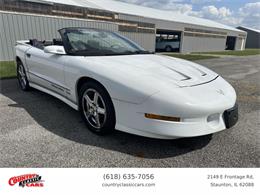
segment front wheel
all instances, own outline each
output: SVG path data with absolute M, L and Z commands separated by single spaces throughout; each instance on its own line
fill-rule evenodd
M 91 81 L 86 83 L 82 86 L 80 91 L 79 98 L 80 109 L 81 115 L 87 126 L 89 130 L 99 135 L 102 135 L 107 134 L 113 131 L 115 127 L 115 113 L 112 101 L 109 95 L 105 89 L 100 84 Z
M 17 75 L 18 81 L 20 86 L 23 91 L 27 91 L 30 90 L 29 82 L 27 77 L 25 69 L 22 63 L 23 62 L 18 61 L 17 64 Z

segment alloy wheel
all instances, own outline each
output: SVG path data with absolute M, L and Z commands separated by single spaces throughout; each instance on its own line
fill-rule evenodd
M 22 87 L 22 88 L 26 88 L 27 83 L 25 71 L 22 65 L 19 65 L 18 70 L 18 78 L 20 83 Z
M 85 91 L 85 92 L 82 99 L 82 106 L 84 114 L 85 117 L 90 125 L 96 129 L 101 129 L 104 125 L 106 121 L 107 117 L 106 107 L 104 101 L 102 97 L 95 89 L 90 88 Z

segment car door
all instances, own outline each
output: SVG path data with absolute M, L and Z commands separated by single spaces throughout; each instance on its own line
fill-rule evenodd
M 33 47 L 27 51 L 26 54 L 26 61 L 29 71 L 29 76 L 30 82 L 39 86 L 66 97 L 67 91 L 68 90 L 66 86 L 65 87 L 64 71 L 64 67 L 66 60 L 66 55 L 61 55 L 46 53 L 41 49 L 35 48 L 37 47 Z

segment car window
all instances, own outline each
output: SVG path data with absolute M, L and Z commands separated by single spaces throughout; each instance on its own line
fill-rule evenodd
M 70 54 L 89 55 L 109 55 L 130 54 L 134 54 L 143 53 L 146 51 L 136 44 L 125 38 L 115 33 L 111 32 L 93 29 L 86 29 L 82 28 L 78 29 L 72 28 L 74 29 L 67 29 L 63 30 L 62 35 L 63 39 L 67 42 L 67 48 Z M 65 46 L 66 48 L 66 43 Z

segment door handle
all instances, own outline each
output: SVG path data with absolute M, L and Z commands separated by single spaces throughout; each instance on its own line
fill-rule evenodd
M 31 56 L 31 54 L 27 53 L 26 54 L 26 55 L 29 59 Z

